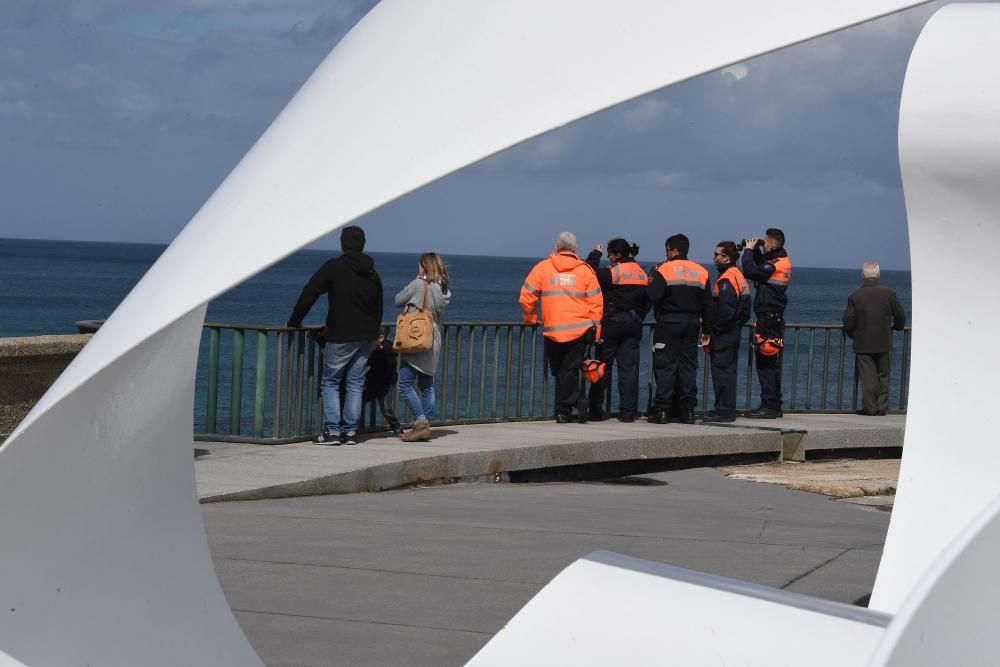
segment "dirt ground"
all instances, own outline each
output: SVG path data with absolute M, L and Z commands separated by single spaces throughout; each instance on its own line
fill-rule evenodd
M 869 505 L 885 509 L 891 508 L 899 473 L 900 459 L 851 460 L 850 459 L 815 461 L 803 463 L 791 462 L 772 463 L 720 468 L 728 478 L 783 485 L 790 489 L 823 494 L 858 504 Z

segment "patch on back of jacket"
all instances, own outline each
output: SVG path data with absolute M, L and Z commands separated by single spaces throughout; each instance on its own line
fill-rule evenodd
M 560 273 L 553 276 L 550 281 L 551 285 L 566 286 L 577 286 L 577 278 L 574 274 Z

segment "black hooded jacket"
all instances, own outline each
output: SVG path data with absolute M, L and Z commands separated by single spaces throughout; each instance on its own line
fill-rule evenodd
M 300 327 L 305 316 L 320 295 L 326 292 L 329 302 L 326 323 L 328 328 L 326 339 L 330 342 L 344 342 L 374 340 L 378 339 L 383 311 L 383 293 L 381 279 L 375 270 L 372 258 L 360 252 L 348 251 L 341 256 L 330 260 L 323 264 L 304 287 L 288 321 L 289 327 Z

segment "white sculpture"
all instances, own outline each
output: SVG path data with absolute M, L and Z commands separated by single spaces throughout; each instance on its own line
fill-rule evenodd
M 338 46 L 0 450 L 0 530 L 5 564 L 0 570 L 0 651 L 27 665 L 260 665 L 233 618 L 215 578 L 197 503 L 191 454 L 194 367 L 206 302 L 299 248 L 395 198 L 509 146 L 627 99 L 732 63 L 915 4 L 912 0 L 740 1 L 633 0 L 614 4 L 592 0 L 422 0 L 386 0 L 372 11 Z M 958 312 L 961 298 L 926 307 L 934 286 L 920 274 L 940 214 L 928 204 L 918 212 L 910 184 L 957 198 L 986 196 L 988 178 L 996 179 L 995 156 L 971 147 L 953 159 L 960 172 L 942 175 L 923 171 L 946 133 L 982 129 L 996 142 L 996 92 L 974 100 L 966 76 L 953 85 L 941 83 L 932 62 L 959 40 L 971 51 L 968 35 L 996 34 L 996 7 L 981 7 L 977 16 L 950 10 L 931 25 L 960 26 L 937 41 L 927 36 L 925 78 L 907 83 L 907 104 L 920 116 L 943 92 L 957 100 L 950 117 L 962 126 L 930 124 L 926 143 L 904 136 L 915 152 L 904 166 L 911 219 L 930 221 L 913 227 L 916 320 L 910 418 L 900 495 L 875 598 L 897 619 L 864 610 L 839 618 L 828 603 L 793 604 L 760 593 L 746 608 L 762 626 L 768 617 L 800 623 L 809 638 L 839 637 L 844 663 L 858 662 L 875 647 L 910 646 L 907 630 L 934 623 L 957 569 L 937 562 L 941 577 L 920 574 L 947 543 L 955 560 L 991 552 L 991 530 L 960 534 L 960 526 L 985 506 L 989 489 L 922 519 L 927 504 L 917 478 L 936 462 L 929 458 L 945 425 L 932 421 L 929 379 L 967 389 L 954 404 L 975 398 L 980 419 L 991 419 L 983 397 L 968 396 L 978 385 L 969 350 L 958 353 L 955 367 L 933 366 L 934 335 L 954 335 L 953 327 L 921 317 L 922 313 Z M 666 615 L 677 601 L 709 605 L 701 577 L 679 578 L 666 567 L 642 575 L 642 585 L 670 592 L 652 612 Z M 998 234 L 995 213 L 970 221 L 960 216 L 981 203 L 948 210 L 952 230 L 976 229 L 981 247 L 993 247 Z M 984 38 L 963 66 L 976 73 L 997 54 Z M 479 657 L 485 663 L 519 626 L 517 618 Z M 715 593 L 727 609 L 741 584 L 716 582 Z M 962 331 L 985 338 L 995 323 L 984 316 Z M 613 584 L 608 565 L 593 568 L 595 587 Z M 900 550 L 922 548 L 924 563 L 908 567 Z M 912 607 L 903 597 L 924 592 L 929 603 Z M 677 622 L 693 628 L 698 616 L 679 613 Z M 975 116 L 962 102 L 994 112 L 994 116 Z M 720 652 L 732 640 L 714 633 Z M 601 652 L 588 650 L 581 657 L 595 661 Z M 972 160 L 988 168 L 973 176 Z M 547 588 L 525 611 L 550 594 Z

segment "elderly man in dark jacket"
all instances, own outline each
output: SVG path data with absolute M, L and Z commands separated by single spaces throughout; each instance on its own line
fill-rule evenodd
M 906 318 L 902 305 L 895 291 L 879 283 L 880 269 L 876 262 L 867 262 L 862 269 L 863 285 L 850 294 L 843 318 L 843 327 L 847 335 L 852 338 L 862 387 L 862 408 L 857 414 L 884 416 L 888 409 L 888 394 L 893 330 L 899 331 L 904 329 Z

